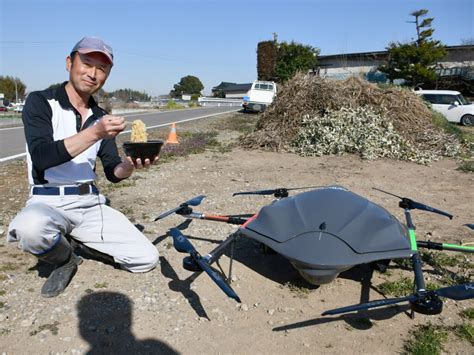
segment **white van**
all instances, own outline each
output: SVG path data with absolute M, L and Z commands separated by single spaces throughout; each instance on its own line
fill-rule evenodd
M 243 98 L 243 102 L 242 106 L 245 111 L 263 112 L 273 101 L 275 95 L 277 91 L 276 83 L 272 81 L 260 81 L 256 80 L 253 83 L 251 88 Z
M 446 117 L 448 121 L 459 123 L 463 125 L 469 126 L 474 124 L 474 105 L 465 99 L 460 92 L 448 90 L 418 90 L 414 92 L 419 95 L 432 104 L 432 108 Z

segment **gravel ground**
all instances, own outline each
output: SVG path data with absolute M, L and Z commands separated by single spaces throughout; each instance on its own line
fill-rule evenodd
M 0 192 L 2 196 L 0 226 L 0 351 L 10 354 L 37 353 L 45 354 L 124 353 L 315 353 L 390 354 L 402 352 L 413 331 L 428 323 L 447 328 L 468 322 L 459 315 L 463 310 L 474 307 L 472 300 L 462 302 L 446 301 L 443 313 L 435 316 L 416 315 L 415 319 L 409 318 L 405 305 L 332 317 L 321 317 L 324 310 L 360 302 L 368 297 L 372 300 L 382 298 L 378 286 L 385 281 L 412 276 L 409 271 L 391 263 L 388 274 L 370 273 L 365 266 L 358 267 L 343 274 L 330 284 L 315 288 L 303 283 L 289 263 L 278 255 L 266 253 L 262 246 L 248 239 L 239 239 L 234 254 L 232 285 L 242 300 L 241 305 L 227 298 L 206 275 L 187 271 L 182 268 L 182 254 L 176 253 L 166 231 L 184 222 L 181 216 L 173 215 L 159 222 L 152 222 L 157 215 L 196 195 L 203 194 L 208 197 L 194 210 L 221 213 L 250 213 L 271 202 L 271 197 L 244 196 L 231 198 L 233 192 L 266 188 L 340 184 L 378 203 L 403 221 L 403 213 L 397 206 L 397 200 L 372 189 L 378 187 L 448 211 L 455 216 L 454 220 L 422 212 L 413 213 L 418 237 L 425 240 L 473 243 L 474 233 L 462 225 L 473 222 L 473 175 L 456 170 L 458 161 L 444 158 L 428 167 L 411 163 L 382 160 L 367 162 L 353 156 L 300 157 L 291 154 L 234 149 L 212 150 L 166 162 L 162 162 L 146 171 L 138 171 L 129 182 L 114 186 L 100 179 L 99 187 L 112 200 L 112 206 L 122 211 L 132 220 L 146 226 L 145 233 L 160 251 L 160 266 L 147 274 L 131 274 L 92 259 L 85 259 L 65 293 L 53 299 L 42 299 L 38 293 L 50 270 L 14 246 L 4 243 L 8 222 L 24 204 L 27 192 L 26 171 L 23 161 L 0 165 Z M 236 229 L 232 226 L 206 221 L 193 221 L 183 231 L 204 255 Z M 254 122 L 256 117 L 236 114 L 177 126 L 178 137 L 186 131 L 203 131 L 219 129 L 219 139 L 224 145 L 235 141 L 239 135 L 228 121 L 238 118 Z M 450 333 L 444 344 L 444 352 L 452 354 L 472 354 L 474 349 L 471 343 Z M 425 275 L 428 281 L 436 281 L 440 274 L 425 264 Z M 222 269 L 228 270 L 229 255 L 221 257 Z

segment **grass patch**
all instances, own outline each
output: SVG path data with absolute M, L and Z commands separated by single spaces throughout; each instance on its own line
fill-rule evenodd
M 455 326 L 453 327 L 453 331 L 458 337 L 467 341 L 472 345 L 474 345 L 474 327 L 472 324 L 468 323 L 463 323 L 465 324 Z
M 185 107 L 184 105 L 174 102 L 176 101 L 171 100 L 169 101 L 168 101 L 165 107 L 167 109 L 173 110 L 176 109 L 184 109 Z
M 133 214 L 133 207 L 127 206 L 123 206 L 119 208 L 119 211 L 125 215 L 130 218 Z
M 286 288 L 297 298 L 304 299 L 308 298 L 309 294 L 311 293 L 311 289 L 307 287 L 307 284 L 302 280 L 298 279 L 290 282 L 286 282 L 285 284 L 280 287 L 285 288 Z
M 376 287 L 385 295 L 391 295 L 396 297 L 400 297 L 408 295 L 412 293 L 414 285 L 413 280 L 406 277 L 402 277 L 401 279 L 394 281 L 387 281 L 381 284 Z
M 461 163 L 460 164 L 457 169 L 458 170 L 467 173 L 472 172 L 470 173 L 474 172 L 474 160 L 469 160 L 471 161 L 465 161 Z
M 438 251 L 436 252 L 427 251 L 422 253 L 421 257 L 423 261 L 435 268 L 446 267 L 451 267 L 458 266 L 463 262 L 459 260 L 459 256 L 452 256 Z
M 4 296 L 6 293 L 6 291 L 4 290 L 0 290 L 0 296 Z
M 193 154 L 201 153 L 209 149 L 218 151 L 222 147 L 217 138 L 217 132 L 182 132 L 180 136 L 180 143 L 174 145 L 170 144 L 165 146 L 162 151 L 160 161 L 165 162 L 171 161 L 179 157 L 184 157 Z
M 30 332 L 30 336 L 33 336 L 43 331 L 44 330 L 50 330 L 53 335 L 58 335 L 58 331 L 59 331 L 58 325 L 61 324 L 57 321 L 53 322 L 55 323 L 50 324 L 46 324 L 39 326 L 40 327 L 36 330 Z
M 6 304 L 2 301 L 0 301 L 0 309 L 4 307 L 5 305 Z
M 474 308 L 472 307 L 466 309 L 461 312 L 460 311 L 460 316 L 466 319 L 473 320 L 474 318 Z
M 429 323 L 411 331 L 411 337 L 406 343 L 404 348 L 407 353 L 415 355 L 431 355 L 440 354 L 443 349 L 443 342 L 447 339 L 448 333 L 444 330 L 439 327 L 435 326 Z
M 402 259 L 394 259 L 393 262 L 398 267 L 404 270 L 413 270 L 412 266 L 412 262 L 410 258 L 404 258 Z
M 4 328 L 0 329 L 0 335 L 6 335 L 10 333 L 11 331 L 11 330 L 7 328 Z
M 457 138 L 463 147 L 460 152 L 459 156 L 468 158 L 472 157 L 474 146 L 474 130 L 470 129 L 473 127 L 463 127 L 450 122 L 440 113 L 436 112 L 432 110 L 432 120 L 433 124 L 444 131 L 445 133 L 453 135 Z M 473 172 L 474 166 L 474 162 L 470 161 L 460 163 L 458 170 L 465 172 Z
M 0 271 L 13 271 L 18 269 L 18 265 L 13 263 L 7 262 L 7 263 L 0 265 Z
M 439 128 L 440 128 L 446 133 L 454 135 L 462 142 L 466 139 L 464 134 L 462 130 L 455 124 L 449 122 L 444 115 L 438 112 L 432 110 L 432 120 L 433 124 Z
M 451 256 L 445 253 L 439 252 L 423 252 L 421 255 L 422 260 L 434 268 L 441 277 L 438 281 L 443 286 L 448 286 L 470 282 L 472 275 L 473 264 L 463 255 L 457 255 Z M 455 272 L 447 269 L 447 267 L 456 267 L 457 269 Z
M 236 114 L 231 117 L 227 119 L 217 122 L 213 126 L 214 129 L 221 130 L 235 131 L 243 134 L 247 134 L 252 132 L 255 128 L 260 115 Z
M 100 289 L 105 288 L 109 287 L 108 286 L 107 282 L 103 282 L 101 283 L 96 283 L 94 286 L 94 288 Z

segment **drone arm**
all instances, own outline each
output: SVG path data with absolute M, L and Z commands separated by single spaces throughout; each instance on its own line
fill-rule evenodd
M 236 233 L 233 233 L 213 250 L 203 257 L 209 265 L 210 265 L 220 258 L 225 251 L 225 250 L 229 245 L 230 244 L 235 241 L 238 236 L 238 232 L 234 232 Z
M 470 253 L 474 253 L 474 247 L 452 244 L 444 243 L 440 243 L 429 241 L 419 241 L 418 244 L 419 247 L 423 248 L 439 250 L 446 250 L 464 252 Z
M 410 210 L 412 209 L 416 209 L 430 212 L 442 215 L 447 217 L 452 220 L 453 216 L 453 215 L 438 209 L 432 207 L 412 200 L 408 198 L 402 198 L 400 202 L 399 203 L 399 207 Z
M 339 308 L 323 312 L 322 314 L 323 316 L 328 315 L 334 315 L 344 313 L 373 308 L 391 305 L 413 300 L 417 297 L 413 295 L 409 296 L 389 299 L 378 300 L 370 302 L 354 305 Z
M 407 224 L 407 227 L 411 230 L 415 230 L 416 228 L 414 224 L 411 216 L 409 208 L 408 210 L 406 207 L 404 211 Z
M 226 223 L 231 224 L 241 225 L 245 223 L 246 222 L 248 218 L 236 216 L 232 216 L 214 215 L 202 213 L 198 218 L 206 220 L 217 221 Z
M 441 210 L 413 201 L 413 205 L 415 209 L 417 209 L 435 213 L 448 217 L 450 219 L 454 218 L 452 217 L 454 216 L 450 214 Z
M 154 221 L 157 221 L 166 217 L 174 213 L 180 209 L 180 207 L 179 207 L 172 209 L 163 213 L 154 219 Z
M 410 238 L 410 243 L 411 249 L 413 253 L 411 257 L 413 270 L 415 275 L 415 286 L 417 291 L 425 291 L 425 283 L 422 270 L 422 263 L 420 255 L 418 251 L 418 243 L 416 239 L 415 227 L 411 219 L 411 215 L 409 209 L 405 207 L 405 214 L 407 222 L 409 238 Z
M 233 195 L 231 196 L 244 195 L 269 195 L 274 194 L 275 190 L 276 189 L 273 189 L 269 190 L 261 190 L 255 191 L 239 192 L 233 193 Z
M 455 300 L 463 300 L 470 299 L 474 298 L 474 283 L 469 283 L 458 285 L 443 288 L 432 291 L 434 293 L 438 296 L 443 297 L 449 298 Z

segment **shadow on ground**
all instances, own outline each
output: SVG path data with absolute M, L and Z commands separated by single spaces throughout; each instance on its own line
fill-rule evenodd
M 131 331 L 132 323 L 132 302 L 128 297 L 120 293 L 112 292 L 95 292 L 81 298 L 77 305 L 77 309 L 79 321 L 80 335 L 89 343 L 90 349 L 86 354 L 178 354 L 178 352 L 165 343 L 156 339 L 137 340 Z

